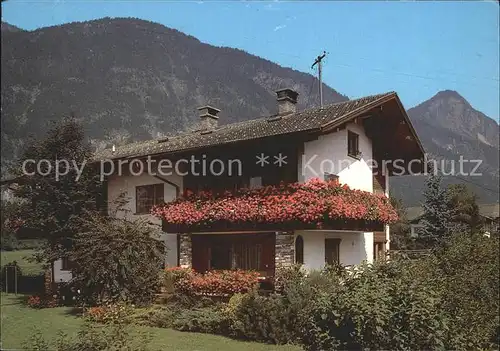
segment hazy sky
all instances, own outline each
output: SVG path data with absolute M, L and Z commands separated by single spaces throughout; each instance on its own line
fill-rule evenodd
M 324 62 L 324 81 L 338 91 L 350 97 L 355 97 L 393 90 L 398 92 L 407 109 L 429 98 L 440 90 L 450 89 L 458 91 L 476 108 L 498 121 L 499 117 L 499 5 L 495 2 L 395 2 L 259 1 L 101 1 L 41 0 L 37 1 L 9 0 L 2 4 L 2 20 L 25 29 L 30 29 L 76 21 L 82 21 L 106 17 L 135 17 L 161 23 L 196 37 L 202 41 L 213 45 L 234 47 L 304 72 L 315 73 L 311 66 L 316 56 L 325 50 L 328 54 Z

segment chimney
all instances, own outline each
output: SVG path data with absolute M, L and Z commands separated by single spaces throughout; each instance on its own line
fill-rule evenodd
M 201 124 L 201 126 L 203 130 L 212 130 L 217 128 L 218 124 L 218 119 L 217 114 L 221 111 L 218 109 L 208 105 L 197 108 L 200 112 Z
M 278 114 L 281 115 L 295 113 L 296 111 L 297 98 L 299 94 L 295 91 L 288 88 L 287 88 L 276 91 L 278 104 Z

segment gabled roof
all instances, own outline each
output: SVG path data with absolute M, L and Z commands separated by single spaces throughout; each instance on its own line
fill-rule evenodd
M 322 108 L 316 108 L 281 116 L 278 115 L 250 120 L 221 126 L 213 131 L 198 131 L 185 133 L 167 138 L 134 143 L 117 147 L 114 153 L 110 148 L 96 154 L 96 160 L 138 157 L 167 153 L 174 153 L 225 144 L 280 135 L 318 130 L 319 132 L 324 128 L 330 128 L 338 122 L 339 125 L 393 98 L 399 99 L 394 91 L 382 94 L 374 95 L 348 101 L 336 103 Z

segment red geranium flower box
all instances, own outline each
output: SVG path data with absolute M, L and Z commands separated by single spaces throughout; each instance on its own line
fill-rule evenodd
M 206 231 L 257 230 L 316 229 L 375 230 L 380 230 L 383 225 L 397 221 L 398 215 L 386 196 L 352 189 L 335 181 L 323 181 L 315 179 L 303 183 L 282 184 L 278 186 L 268 186 L 257 189 L 241 189 L 236 192 L 187 194 L 183 197 L 162 206 L 155 207 L 152 212 L 164 221 L 167 231 L 181 233 Z

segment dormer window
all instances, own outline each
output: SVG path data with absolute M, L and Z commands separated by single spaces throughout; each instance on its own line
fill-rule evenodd
M 361 153 L 359 150 L 359 135 L 356 133 L 349 131 L 348 132 L 348 156 L 358 159 L 362 158 L 361 157 Z

